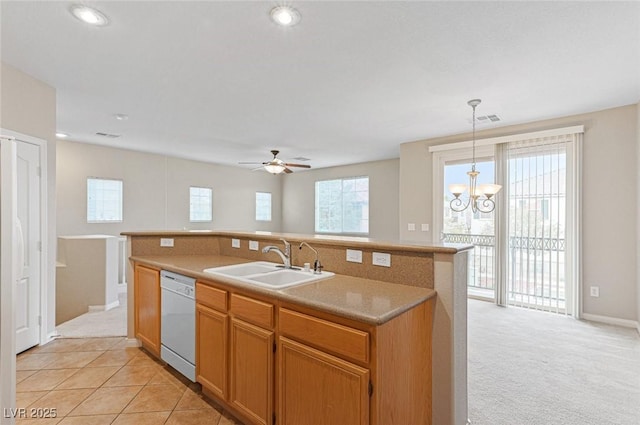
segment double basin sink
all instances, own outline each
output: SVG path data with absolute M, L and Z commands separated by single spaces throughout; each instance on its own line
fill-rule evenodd
M 324 271 L 320 274 L 314 274 L 313 271 L 305 271 L 299 268 L 285 269 L 281 264 L 263 261 L 254 262 L 217 267 L 205 269 L 204 272 L 219 276 L 236 280 L 246 283 L 273 289 L 280 289 L 312 282 L 334 276 L 334 273 Z

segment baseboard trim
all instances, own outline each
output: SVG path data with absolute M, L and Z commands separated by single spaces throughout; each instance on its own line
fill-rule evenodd
M 127 291 L 127 283 L 125 282 L 123 283 L 118 283 L 117 286 L 117 292 L 118 294 L 122 293 L 126 293 Z
M 99 312 L 106 311 L 110 310 L 119 306 L 120 304 L 118 300 L 115 301 L 106 305 L 96 305 L 88 306 L 88 311 L 91 312 Z
M 581 318 L 585 320 L 597 322 L 614 325 L 630 328 L 635 328 L 640 334 L 640 324 L 636 321 L 625 319 L 616 318 L 608 316 L 604 316 L 586 313 L 583 313 Z
M 126 341 L 126 346 L 129 347 L 140 347 L 141 345 L 137 338 L 127 338 Z

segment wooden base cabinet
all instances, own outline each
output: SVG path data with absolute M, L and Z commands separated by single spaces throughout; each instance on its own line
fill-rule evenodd
M 278 401 L 277 424 L 282 425 L 322 425 L 326 424 L 367 425 L 431 425 L 431 350 L 432 300 L 428 300 L 381 325 L 369 325 L 306 309 L 299 311 L 297 306 L 280 307 L 278 314 Z
M 271 425 L 273 420 L 273 388 L 274 376 L 273 371 L 274 355 L 273 351 L 274 343 L 274 332 L 253 325 L 233 317 L 231 321 L 231 345 L 230 404 L 244 415 L 251 419 L 251 422 L 256 424 Z
M 160 273 L 158 270 L 136 264 L 134 271 L 134 319 L 135 335 L 140 341 L 144 347 L 157 356 L 160 356 L 160 348 L 161 304 Z
M 228 315 L 214 310 L 202 304 L 198 303 L 196 306 L 196 380 L 215 395 L 223 400 L 227 400 L 227 367 L 228 369 L 227 355 Z
M 279 425 L 324 425 L 329 424 L 352 425 L 369 425 L 369 370 L 281 336 L 279 342 Z

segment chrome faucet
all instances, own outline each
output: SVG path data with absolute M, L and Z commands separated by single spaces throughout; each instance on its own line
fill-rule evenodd
M 284 242 L 284 252 L 278 247 L 273 245 L 265 246 L 262 250 L 263 253 L 268 253 L 272 251 L 278 254 L 281 258 L 283 262 L 285 269 L 292 269 L 291 262 L 291 244 L 282 238 L 280 240 Z
M 323 266 L 322 266 L 320 261 L 318 252 L 307 243 L 303 241 L 303 242 L 300 243 L 299 248 L 301 250 L 303 246 L 306 246 L 314 252 L 316 256 L 313 267 L 314 273 L 315 274 L 321 274 Z

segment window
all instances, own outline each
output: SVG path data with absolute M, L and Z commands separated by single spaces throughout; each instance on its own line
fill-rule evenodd
M 93 223 L 116 222 L 122 222 L 123 218 L 123 184 L 122 180 L 95 178 L 87 178 L 87 223 Z
M 256 221 L 271 221 L 272 213 L 272 194 L 265 192 L 256 192 Z
M 369 234 L 369 177 L 355 177 L 352 178 L 322 181 L 317 181 L 315 185 L 315 232 L 323 233 Z
M 212 221 L 212 188 L 196 187 L 190 187 L 190 222 L 205 222 Z

